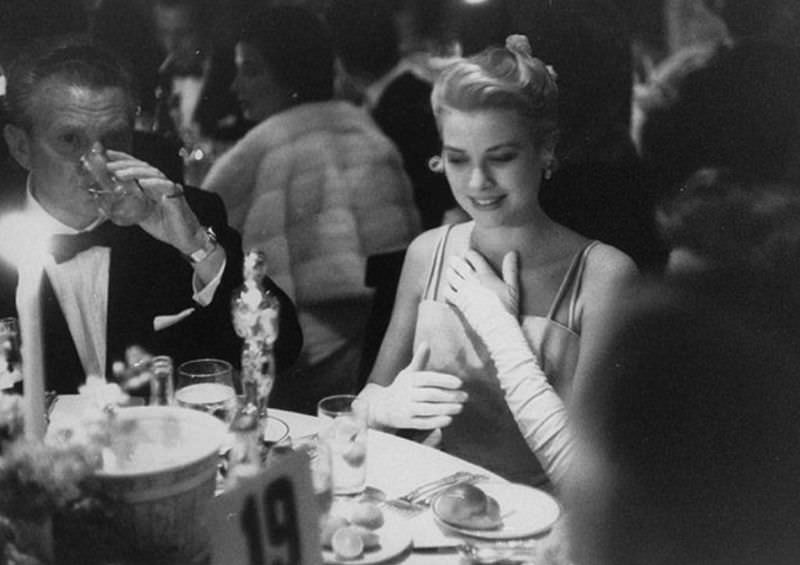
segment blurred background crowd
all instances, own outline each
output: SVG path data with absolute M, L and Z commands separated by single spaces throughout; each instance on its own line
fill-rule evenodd
M 666 254 L 652 227 L 652 204 L 702 165 L 736 166 L 772 174 L 797 174 L 798 165 L 786 153 L 793 144 L 797 75 L 793 71 L 800 8 L 788 0 L 562 0 L 382 0 L 369 3 L 337 0 L 9 0 L 0 5 L 0 67 L 9 64 L 24 45 L 36 37 L 69 34 L 85 36 L 113 50 L 130 64 L 138 81 L 140 109 L 136 127 L 142 133 L 139 152 L 161 165 L 170 175 L 200 186 L 212 162 L 263 117 L 243 115 L 235 79 L 234 48 L 243 22 L 254 9 L 268 5 L 296 5 L 314 12 L 329 23 L 336 59 L 335 96 L 368 106 L 380 128 L 397 144 L 413 187 L 423 229 L 459 218 L 443 177 L 430 172 L 426 161 L 440 149 L 432 120 L 417 117 L 428 112 L 429 83 L 436 74 L 435 57 L 456 53 L 470 55 L 514 32 L 530 37 L 535 55 L 556 69 L 560 93 L 559 171 L 540 196 L 544 207 L 555 220 L 621 248 L 646 268 L 662 265 Z M 279 56 L 304 66 L 302 45 L 286 45 Z

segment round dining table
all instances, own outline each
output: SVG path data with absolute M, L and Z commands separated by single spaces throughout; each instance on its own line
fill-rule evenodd
M 436 448 L 392 434 L 370 429 L 368 434 L 367 455 L 367 485 L 382 490 L 388 498 L 400 496 L 425 483 L 462 471 L 484 475 L 491 481 L 503 481 L 503 479 L 488 470 L 446 453 Z M 463 540 L 437 523 L 430 508 L 410 518 L 387 505 L 381 505 L 385 512 L 396 514 L 411 537 L 412 546 L 400 555 L 386 562 L 413 565 L 465 565 L 473 562 L 461 556 L 457 548 Z M 283 421 L 288 426 L 290 436 L 294 439 L 315 434 L 321 426 L 321 421 L 313 416 L 276 409 L 269 409 L 269 416 Z M 542 544 L 552 543 L 545 536 L 538 536 Z
M 436 448 L 392 434 L 369 429 L 367 443 L 367 486 L 382 491 L 387 498 L 398 497 L 419 486 L 460 471 L 484 475 L 489 482 L 509 484 L 500 477 L 488 470 L 446 453 Z M 384 513 L 409 538 L 411 542 L 405 550 L 380 563 L 418 565 L 466 565 L 475 562 L 462 556 L 457 548 L 465 539 L 438 523 L 430 508 L 412 516 L 394 509 L 390 504 L 381 504 Z M 270 426 L 273 420 L 279 420 L 276 427 L 287 430 L 292 442 L 314 436 L 324 423 L 315 416 L 271 408 L 269 412 Z M 84 411 L 86 399 L 77 395 L 67 395 L 59 397 L 50 410 L 51 422 L 62 416 L 73 416 Z M 534 538 L 538 555 L 539 547 L 550 548 L 560 546 L 557 523 L 553 532 L 543 531 Z M 566 563 L 563 559 L 541 561 L 537 558 L 536 563 Z M 521 561 L 508 561 L 515 564 Z

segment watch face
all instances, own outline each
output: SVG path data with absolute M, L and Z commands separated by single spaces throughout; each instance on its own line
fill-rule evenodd
M 205 259 L 208 255 L 208 252 L 204 249 L 200 249 L 190 254 L 190 259 L 192 263 L 198 263 Z
M 189 257 L 190 262 L 194 263 L 198 263 L 204 260 L 216 249 L 218 245 L 216 237 L 212 228 L 209 227 L 205 229 L 207 240 L 205 244 L 202 248 L 195 251 L 190 254 Z

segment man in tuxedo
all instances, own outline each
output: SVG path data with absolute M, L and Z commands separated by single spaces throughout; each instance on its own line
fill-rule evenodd
M 154 130 L 166 135 L 176 135 L 185 143 L 191 143 L 196 136 L 221 140 L 236 140 L 246 133 L 249 126 L 244 122 L 236 97 L 230 88 L 235 76 L 233 45 L 226 33 L 227 14 L 224 7 L 204 0 L 155 0 L 152 9 L 155 38 L 163 53 L 164 58 L 158 70 L 158 86 L 155 91 Z
M 30 50 L 9 72 L 6 102 L 8 114 L 4 134 L 11 156 L 28 171 L 26 188 L 3 196 L 0 209 L 0 279 L 0 316 L 28 316 L 29 303 L 21 298 L 36 280 L 26 278 L 28 270 L 21 267 L 35 255 L 23 253 L 26 246 L 48 245 L 39 295 L 42 307 L 46 388 L 62 393 L 74 392 L 87 374 L 112 376 L 112 363 L 125 359 L 126 349 L 135 344 L 153 353 L 171 355 L 176 364 L 191 358 L 218 357 L 237 363 L 241 346 L 230 319 L 231 292 L 241 283 L 242 252 L 240 235 L 228 226 L 225 209 L 218 196 L 172 182 L 158 169 L 130 154 L 136 103 L 131 76 L 110 54 L 88 45 L 61 45 L 42 50 Z M 107 150 L 108 170 L 114 182 L 135 184 L 152 203 L 153 211 L 136 225 L 118 226 L 99 213 L 96 199 L 91 192 L 96 182 L 82 164 L 81 157 L 98 143 Z M 276 348 L 279 370 L 292 364 L 303 342 L 290 300 L 269 281 L 264 281 L 282 300 L 281 333 Z

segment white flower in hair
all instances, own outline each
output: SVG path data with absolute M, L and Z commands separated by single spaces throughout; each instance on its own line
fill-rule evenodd
M 508 50 L 515 53 L 524 54 L 529 56 L 532 55 L 532 49 L 529 40 L 525 35 L 519 34 L 515 34 L 507 37 L 505 45 Z

